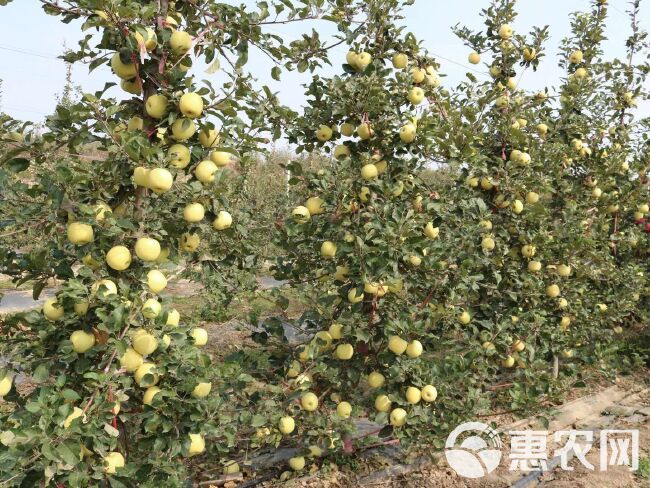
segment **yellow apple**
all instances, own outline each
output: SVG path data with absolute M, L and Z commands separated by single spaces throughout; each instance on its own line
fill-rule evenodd
M 127 348 L 124 354 L 120 358 L 120 365 L 128 372 L 134 372 L 142 365 L 144 361 L 142 356 L 136 351 L 132 348 Z
M 112 213 L 112 208 L 104 202 L 97 202 L 94 207 L 95 217 L 96 222 L 104 222 L 107 215 L 107 213 Z
M 348 301 L 353 304 L 360 303 L 364 298 L 364 293 L 357 294 L 357 292 L 356 288 L 351 288 L 348 293 L 347 298 L 348 296 Z
M 136 95 L 141 95 L 142 91 L 141 87 L 137 80 L 138 79 L 130 80 L 122 79 L 120 82 L 120 86 L 125 92 Z
M 423 347 L 421 343 L 417 340 L 414 340 L 410 343 L 409 343 L 406 349 L 406 353 L 408 357 L 412 358 L 416 358 L 420 356 L 421 355 L 423 351 Z
M 414 83 L 418 84 L 423 82 L 425 80 L 426 76 L 426 71 L 418 67 L 415 67 L 411 69 L 411 74 L 413 78 Z
M 350 156 L 351 152 L 348 146 L 347 146 L 343 144 L 335 147 L 334 154 L 333 152 L 334 158 L 338 160 L 343 159 Z
M 513 201 L 512 205 L 512 209 L 515 214 L 519 214 L 523 211 L 524 207 L 524 203 L 517 199 Z
M 196 178 L 202 183 L 207 184 L 213 182 L 215 178 L 215 174 L 218 169 L 214 162 L 209 160 L 204 160 L 199 163 L 195 169 L 194 173 Z
M 58 303 L 56 298 L 49 298 L 44 301 L 43 307 L 43 313 L 46 318 L 51 321 L 55 321 L 61 319 L 64 315 L 64 309 L 62 305 Z
M 161 304 L 155 298 L 150 298 L 145 301 L 142 307 L 142 314 L 145 318 L 154 319 L 160 314 L 161 310 Z
M 196 126 L 193 120 L 188 118 L 177 118 L 173 123 L 171 128 L 172 132 L 172 137 L 177 141 L 181 142 L 186 141 L 192 137 L 196 131 Z
M 159 94 L 155 94 L 148 97 L 145 104 L 145 110 L 149 116 L 155 119 L 161 119 L 165 116 L 167 112 L 168 100 L 166 96 Z
M 85 316 L 89 308 L 89 302 L 87 301 L 82 301 L 80 302 L 76 302 L 73 306 L 73 308 L 75 312 L 78 316 Z
M 156 386 L 149 386 L 145 391 L 142 402 L 145 405 L 152 405 L 155 395 L 161 392 L 161 389 Z
M 317 409 L 319 402 L 318 397 L 314 393 L 310 392 L 305 392 L 301 397 L 300 403 L 303 410 L 308 411 L 313 411 Z
M 307 207 L 301 206 L 296 206 L 292 211 L 292 216 L 295 222 L 303 224 L 309 221 L 311 216 L 309 211 Z
M 134 169 L 133 176 L 133 180 L 136 185 L 144 187 L 147 187 L 149 183 L 149 176 L 150 170 L 143 167 L 139 166 Z
M 178 311 L 175 309 L 173 309 L 169 311 L 167 316 L 166 325 L 177 327 L 179 324 L 180 319 L 180 315 Z
M 567 265 L 563 264 L 560 264 L 557 268 L 557 273 L 562 277 L 567 277 L 571 275 L 572 271 L 571 267 Z
M 322 257 L 328 259 L 334 258 L 336 254 L 337 248 L 336 244 L 330 241 L 324 241 L 321 246 L 320 251 Z
M 192 397 L 197 398 L 204 398 L 210 393 L 212 384 L 209 382 L 199 382 L 195 387 L 192 392 Z
M 509 355 L 507 357 L 503 359 L 502 364 L 503 367 L 506 368 L 511 368 L 514 366 L 515 362 L 515 358 Z
M 390 400 L 387 395 L 378 395 L 380 396 L 376 397 L 374 405 L 375 405 L 375 409 L 379 411 L 380 412 L 387 412 L 390 410 L 392 402 Z
M 537 58 L 537 53 L 536 49 L 525 47 L 523 51 L 523 56 L 524 60 L 528 61 L 532 61 Z
M 513 344 L 512 347 L 515 351 L 520 352 L 522 352 L 525 348 L 526 347 L 524 342 L 520 340 L 516 340 Z
M 420 402 L 421 398 L 421 390 L 415 387 L 411 386 L 406 389 L 405 397 L 408 403 L 412 404 L 416 404 Z
M 117 271 L 122 271 L 128 268 L 132 261 L 132 257 L 130 252 L 128 248 L 122 245 L 118 245 L 113 247 L 107 252 L 105 260 L 109 267 Z
M 396 408 L 391 411 L 390 416 L 390 424 L 396 427 L 401 427 L 406 423 L 407 413 L 404 409 L 400 408 Z M 419 395 L 419 390 L 418 393 Z
M 303 469 L 305 466 L 305 458 L 301 456 L 296 456 L 298 457 L 293 457 L 289 459 L 289 463 L 288 463 L 291 469 L 295 471 L 299 471 Z
M 536 253 L 536 247 L 532 245 L 523 245 L 521 249 L 521 253 L 523 257 L 531 259 Z
M 354 353 L 354 347 L 350 344 L 339 344 L 336 349 L 335 354 L 336 358 L 342 360 L 347 360 L 351 359 Z
M 233 154 L 229 152 L 225 151 L 212 151 L 210 156 L 211 161 L 219 167 L 223 167 L 227 166 L 233 162 L 234 158 Z
M 529 261 L 527 266 L 529 271 L 532 272 L 538 272 L 540 271 L 542 267 L 542 263 L 540 261 L 532 260 L 533 261 Z
M 205 450 L 205 442 L 203 437 L 199 434 L 189 434 L 190 441 L 190 445 L 188 451 L 188 455 L 191 457 L 203 453 Z
M 156 371 L 156 365 L 152 363 L 145 362 L 140 365 L 134 373 L 134 379 L 136 383 L 141 387 L 145 387 L 152 386 L 157 384 L 159 380 L 159 375 Z M 152 383 L 145 385 L 143 381 L 146 375 L 152 375 Z
M 436 400 L 437 396 L 437 391 L 435 387 L 431 385 L 427 385 L 422 388 L 421 393 L 421 397 L 425 402 L 430 403 Z
M 458 320 L 461 324 L 466 325 L 471 321 L 471 317 L 470 314 L 466 311 L 464 311 L 459 315 Z
M 337 340 L 341 339 L 343 335 L 343 327 L 341 324 L 337 323 L 332 323 L 329 328 L 328 331 L 333 340 Z
M 408 346 L 408 342 L 400 337 L 394 335 L 389 338 L 388 345 L 388 349 L 395 354 L 399 355 L 403 354 L 406 350 Z
M 388 164 L 385 160 L 377 160 L 374 164 L 378 172 L 378 174 L 381 174 L 385 172 L 387 168 Z
M 512 27 L 508 24 L 504 24 L 502 25 L 501 25 L 498 31 L 498 35 L 499 35 L 501 39 L 509 39 L 513 36 L 513 31 Z
M 475 65 L 480 63 L 481 59 L 480 54 L 476 52 L 473 52 L 469 54 L 468 58 L 468 62 Z
M 183 212 L 183 216 L 185 221 L 192 223 L 200 222 L 204 218 L 205 212 L 204 206 L 200 203 L 195 202 L 185 206 Z
M 569 62 L 572 64 L 579 64 L 583 62 L 583 55 L 582 51 L 578 50 L 575 50 L 570 54 L 569 58 Z
M 357 54 L 355 61 L 354 67 L 359 71 L 364 71 L 369 64 L 371 63 L 372 59 L 371 55 L 369 53 L 365 52 L 360 52 L 362 53 Z
M 492 230 L 493 226 L 492 222 L 488 220 L 482 220 L 478 222 L 480 226 L 487 230 Z
M 608 306 L 605 304 L 600 303 L 596 305 L 596 306 L 599 312 L 602 313 L 606 312 L 608 310 Z
M 137 69 L 136 64 L 129 59 L 127 63 L 124 63 L 120 57 L 120 53 L 115 53 L 111 59 L 111 66 L 114 72 L 119 78 L 124 79 L 130 79 L 135 78 L 137 73 Z
M 372 388 L 379 388 L 384 385 L 385 381 L 385 378 L 381 373 L 374 371 L 368 375 L 367 381 L 368 385 Z
M 151 189 L 157 194 L 161 194 L 167 191 L 172 188 L 173 182 L 173 176 L 167 169 L 163 168 L 155 168 L 149 171 L 147 179 L 147 187 Z
M 439 227 L 434 227 L 432 223 L 430 222 L 425 225 L 424 232 L 425 236 L 430 237 L 428 238 L 434 239 L 438 237 L 439 235 L 439 231 L 440 231 Z
M 295 422 L 293 418 L 289 416 L 285 416 L 280 419 L 279 424 L 278 426 L 281 433 L 285 435 L 289 434 L 293 432 L 295 428 Z
M 218 145 L 220 138 L 218 130 L 206 127 L 201 129 L 199 136 L 199 141 L 205 148 L 210 149 L 215 147 Z
M 536 126 L 536 130 L 539 135 L 543 137 L 544 136 L 546 135 L 548 131 L 548 127 L 546 124 L 542 123 L 541 123 Z
M 568 305 L 568 303 L 566 299 L 565 298 L 562 298 L 558 299 L 558 308 L 566 308 Z
M 374 134 L 374 130 L 372 128 L 369 123 L 363 123 L 358 126 L 356 130 L 357 134 L 362 140 L 366 140 L 371 138 Z
M 316 130 L 315 134 L 317 139 L 322 142 L 324 142 L 328 141 L 332 138 L 333 132 L 331 128 L 329 126 L 325 125 L 320 125 L 320 127 Z
M 68 240 L 72 243 L 76 245 L 82 245 L 87 244 L 93 241 L 94 235 L 93 229 L 91 225 L 86 224 L 77 222 L 73 222 L 68 225 L 67 230 L 67 234 Z
M 563 316 L 560 320 L 560 326 L 565 329 L 569 326 L 571 322 L 571 318 L 567 316 Z
M 182 95 L 179 102 L 179 109 L 184 116 L 191 119 L 200 117 L 203 111 L 204 107 L 204 103 L 202 97 L 198 94 L 193 92 L 189 92 Z
M 192 38 L 188 33 L 184 31 L 180 31 L 176 30 L 172 34 L 169 40 L 169 44 L 174 54 L 179 55 L 185 54 L 191 49 L 192 45 Z
M 579 68 L 574 71 L 574 77 L 578 79 L 583 79 L 587 77 L 588 73 L 586 69 L 582 67 Z
M 538 202 L 539 200 L 539 196 L 540 195 L 535 192 L 531 191 L 526 194 L 526 203 L 530 204 L 534 204 Z
M 94 335 L 83 330 L 76 330 L 71 334 L 70 339 L 74 351 L 80 354 L 84 353 L 95 345 L 95 339 Z
M 494 185 L 491 179 L 487 177 L 482 177 L 480 181 L 480 184 L 481 188 L 488 191 L 493 189 Z
M 155 239 L 147 237 L 141 237 L 136 241 L 135 248 L 135 252 L 138 258 L 144 261 L 155 261 L 159 257 L 161 250 L 159 242 Z
M 568 359 L 574 356 L 573 350 L 569 349 L 566 349 L 562 351 L 562 356 L 567 359 Z
M 355 126 L 352 123 L 346 122 L 340 126 L 340 132 L 343 136 L 350 137 L 353 135 L 355 130 Z
M 392 63 L 394 68 L 396 69 L 400 69 L 401 70 L 406 68 L 408 64 L 408 57 L 406 54 L 400 53 L 395 53 L 392 57 Z
M 352 411 L 352 407 L 350 403 L 345 401 L 338 403 L 336 410 L 337 415 L 342 419 L 346 419 L 350 417 Z
M 408 123 L 401 127 L 399 132 L 399 136 L 401 141 L 405 143 L 411 143 L 415 140 L 417 131 L 415 125 L 411 123 Z
M 187 147 L 182 144 L 173 144 L 167 152 L 167 158 L 170 164 L 175 168 L 184 169 L 190 162 L 191 156 L 190 151 Z
M 317 215 L 321 214 L 325 211 L 324 206 L 324 201 L 320 197 L 314 196 L 307 199 L 305 206 L 309 211 L 310 215 Z
M 560 289 L 558 285 L 556 284 L 551 284 L 553 285 L 549 285 L 546 289 L 546 293 L 549 298 L 555 298 L 559 296 L 560 294 Z
M 360 173 L 361 173 L 361 177 L 365 180 L 371 180 L 377 178 L 378 174 L 379 174 L 377 168 L 374 164 L 370 163 L 368 163 L 362 167 Z
M 408 100 L 414 105 L 419 105 L 424 100 L 425 96 L 425 94 L 421 87 L 413 87 L 408 93 Z
M 190 335 L 194 341 L 194 345 L 200 347 L 206 345 L 208 340 L 208 334 L 206 330 L 202 328 L 196 327 L 191 330 Z
M 95 282 L 91 287 L 91 292 L 92 296 L 98 295 L 97 296 L 102 299 L 107 297 L 111 295 L 117 295 L 117 288 L 116 284 L 112 281 L 107 279 L 102 279 Z
M 221 230 L 225 230 L 231 227 L 232 223 L 232 217 L 230 213 L 222 210 L 218 212 L 217 217 L 214 219 L 212 224 L 214 229 L 221 231 Z
M 150 270 L 147 274 L 147 283 L 152 293 L 159 293 L 166 288 L 167 284 L 167 280 L 165 276 L 161 271 L 157 270 Z
M 83 416 L 83 411 L 82 409 L 78 407 L 74 407 L 72 413 L 69 414 L 66 418 L 63 423 L 63 427 L 66 429 L 70 427 L 70 426 L 74 420 Z
M 197 250 L 200 244 L 201 240 L 199 235 L 195 233 L 183 233 L 180 239 L 180 247 L 182 251 L 189 252 L 193 252 Z
M 234 461 L 227 461 L 225 466 L 223 472 L 224 475 L 228 475 L 235 474 L 240 472 L 240 467 L 238 463 Z
M 0 398 L 6 396 L 10 391 L 12 387 L 13 383 L 13 377 L 11 373 L 7 373 L 0 381 Z
M 151 51 L 156 48 L 157 42 L 157 37 L 155 31 L 150 27 L 146 27 L 145 30 L 146 36 L 146 40 L 140 32 L 136 31 L 134 34 L 135 39 L 139 45 L 143 45 L 147 51 Z
M 103 459 L 105 465 L 104 468 L 104 472 L 108 474 L 115 474 L 117 470 L 122 468 L 125 466 L 125 462 L 124 458 L 122 454 L 116 451 L 113 451 L 106 454 Z
M 133 350 L 143 357 L 148 355 L 152 353 L 156 350 L 158 346 L 158 342 L 156 338 L 150 333 L 141 329 L 133 336 L 131 341 Z
M 495 247 L 495 242 L 492 237 L 487 236 L 482 239 L 481 244 L 482 249 L 486 251 L 492 251 Z

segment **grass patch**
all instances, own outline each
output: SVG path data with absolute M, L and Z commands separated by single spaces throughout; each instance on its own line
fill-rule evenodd
M 639 460 L 639 466 L 636 475 L 647 480 L 650 480 L 650 457 L 641 457 Z

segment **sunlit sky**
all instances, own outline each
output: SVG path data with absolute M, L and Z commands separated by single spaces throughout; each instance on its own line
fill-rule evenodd
M 3 81 L 1 110 L 19 119 L 41 121 L 55 109 L 57 93 L 61 92 L 65 78 L 64 62 L 56 58 L 62 52 L 64 44 L 73 48 L 82 35 L 78 23 L 64 24 L 56 17 L 45 15 L 37 0 L 16 0 L 0 9 L 0 77 Z M 467 63 L 468 50 L 451 31 L 452 26 L 459 23 L 475 28 L 482 27 L 478 12 L 489 5 L 489 0 L 458 0 L 454 1 L 416 0 L 415 4 L 405 10 L 405 23 L 441 63 L 441 72 L 448 76 L 443 83 L 452 86 L 463 79 L 469 70 L 487 73 L 485 65 L 471 66 Z M 528 32 L 532 26 L 550 25 L 551 37 L 542 67 L 536 73 L 526 72 L 520 82 L 523 88 L 536 89 L 556 84 L 562 73 L 557 64 L 558 42 L 569 33 L 569 13 L 589 8 L 590 0 L 519 0 L 517 8 L 520 14 L 513 27 L 520 32 Z M 310 74 L 284 74 L 280 83 L 270 77 L 271 61 L 258 53 L 251 53 L 250 65 L 258 79 L 279 93 L 281 100 L 293 108 L 299 108 L 303 101 L 301 85 L 308 81 Z M 630 31 L 626 0 L 609 0 L 609 17 L 607 30 L 606 55 L 611 57 L 624 56 L 624 42 Z M 86 66 L 80 65 L 73 68 L 73 81 L 85 91 L 93 91 L 102 87 L 106 81 L 116 80 L 108 68 L 101 68 L 89 74 Z M 323 39 L 334 34 L 334 29 L 317 21 L 272 26 L 273 32 L 282 35 L 288 42 L 299 36 L 303 29 L 317 28 Z M 323 68 L 322 75 L 333 74 L 344 60 L 347 48 L 342 45 L 331 51 L 334 67 Z M 641 25 L 644 29 L 650 29 L 650 1 L 642 2 Z M 203 66 L 196 65 L 193 71 L 197 78 L 218 80 L 220 76 L 205 74 Z M 109 93 L 119 99 L 127 96 L 116 86 Z M 650 111 L 646 103 L 641 110 L 643 115 L 650 115 Z

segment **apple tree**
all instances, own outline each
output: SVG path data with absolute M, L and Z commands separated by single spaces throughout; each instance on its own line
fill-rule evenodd
M 228 285 L 235 270 L 254 268 L 257 260 L 247 227 L 253 215 L 246 203 L 245 178 L 247 165 L 271 138 L 278 138 L 291 113 L 266 86 L 260 86 L 246 68 L 249 51 L 258 50 L 274 61 L 272 75 L 277 79 L 285 69 L 311 70 L 326 61 L 328 47 L 313 30 L 289 45 L 266 29 L 271 24 L 321 18 L 347 29 L 358 5 L 348 2 L 259 2 L 254 9 L 222 3 L 105 1 L 83 0 L 61 3 L 42 0 L 43 10 L 67 23 L 79 23 L 85 34 L 77 49 L 64 54 L 65 62 L 89 64 L 90 69 L 110 65 L 116 81 L 70 105 L 60 105 L 41 131 L 3 120 L 0 186 L 10 233 L 36 229 L 41 238 L 18 250 L 4 234 L 1 271 L 14 277 L 17 283 L 33 282 L 35 298 L 52 277 L 60 282 L 56 295 L 47 299 L 41 311 L 27 312 L 3 321 L 2 368 L 0 372 L 1 424 L 0 480 L 10 486 L 34 486 L 53 482 L 60 486 L 126 486 L 136 479 L 141 486 L 180 486 L 201 467 L 201 454 L 235 444 L 237 424 L 251 417 L 216 418 L 236 381 L 229 381 L 234 365 L 213 365 L 204 351 L 208 333 L 170 307 L 164 292 L 168 281 L 182 275 L 201 279 L 212 294 Z M 219 87 L 193 74 L 205 63 L 209 75 L 219 76 Z M 224 303 L 232 297 L 221 291 Z

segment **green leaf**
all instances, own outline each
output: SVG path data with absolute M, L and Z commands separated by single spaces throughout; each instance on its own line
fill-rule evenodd
M 218 59 L 215 59 L 213 63 L 207 68 L 205 72 L 208 74 L 213 74 L 220 70 L 220 63 Z
M 48 379 L 49 375 L 49 366 L 45 364 L 40 364 L 35 370 L 33 376 L 34 380 L 39 383 L 45 382 Z
M 30 161 L 25 158 L 14 158 L 9 160 L 5 163 L 8 168 L 10 172 L 18 173 L 26 170 L 30 165 Z

